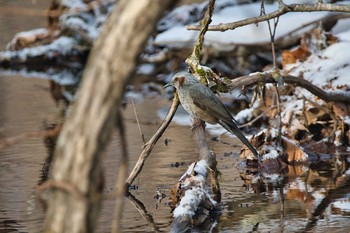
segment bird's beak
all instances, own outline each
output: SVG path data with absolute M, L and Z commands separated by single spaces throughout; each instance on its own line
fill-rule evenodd
M 174 85 L 172 84 L 174 83 L 171 82 L 167 83 L 165 86 L 164 84 L 164 88 L 165 88 L 169 87 Z

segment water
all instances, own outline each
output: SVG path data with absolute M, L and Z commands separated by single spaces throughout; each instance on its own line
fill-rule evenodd
M 212 227 L 214 232 L 294 232 L 298 231 L 319 232 L 349 232 L 350 222 L 350 213 L 349 156 L 340 155 L 329 160 L 319 161 L 309 166 L 291 166 L 277 179 L 263 179 L 259 182 L 251 183 L 255 177 L 243 169 L 237 170 L 236 165 L 241 161 L 238 157 L 240 142 L 224 135 L 220 138 L 226 143 L 210 141 L 210 146 L 217 156 L 219 169 L 221 173 L 222 203 L 222 213 L 211 221 L 215 223 L 202 231 L 206 231 Z M 159 203 L 154 197 L 158 189 L 169 196 L 170 190 L 190 164 L 198 159 L 191 135 L 190 127 L 177 125 L 172 123 L 156 146 L 146 163 L 141 174 L 134 183 L 137 187 L 125 201 L 122 223 L 122 232 L 138 232 L 169 231 L 172 218 L 167 197 Z M 41 137 L 25 137 L 15 143 L 0 150 L 0 232 L 41 232 L 45 209 L 36 189 L 41 180 L 43 169 L 48 153 L 47 145 Z M 36 78 L 27 78 L 16 75 L 8 76 L 0 75 L 0 139 L 9 138 L 41 130 L 45 125 L 59 122 L 61 107 L 52 99 L 49 91 L 50 85 L 48 80 Z M 2 50 L 16 32 L 46 26 L 45 19 L 37 9 L 45 9 L 47 1 L 39 0 L 34 1 L 22 0 L 0 0 L 0 45 Z M 113 219 L 115 182 L 120 153 L 118 136 L 114 135 L 103 157 L 104 174 L 106 183 L 104 190 L 105 198 L 99 219 L 97 232 L 110 232 Z M 146 97 L 142 102 L 136 102 L 137 111 L 146 140 L 150 138 L 157 129 L 161 121 L 157 114 L 158 110 L 171 104 L 162 96 Z M 122 113 L 125 119 L 130 157 L 130 167 L 134 165 L 141 151 L 142 142 L 132 107 L 129 103 Z M 135 206 L 144 208 L 143 212 Z M 168 139 L 168 146 L 164 143 Z M 174 166 L 178 162 L 180 166 Z

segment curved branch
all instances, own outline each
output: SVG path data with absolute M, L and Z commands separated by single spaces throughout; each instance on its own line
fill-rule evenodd
M 186 63 L 193 71 L 197 71 L 199 66 L 200 62 L 202 47 L 202 46 L 204 42 L 204 37 L 212 20 L 211 18 L 214 10 L 215 0 L 211 0 L 208 5 L 207 11 L 206 12 L 203 18 L 200 23 L 199 30 L 200 28 L 200 32 L 198 36 L 197 41 L 194 47 L 192 54 L 186 59 Z
M 290 75 L 284 74 L 280 74 L 284 82 L 290 84 L 295 84 L 307 90 L 316 96 L 325 101 L 343 102 L 350 104 L 350 92 L 340 91 L 326 91 L 322 89 L 308 81 L 302 78 Z M 270 72 L 264 73 L 256 73 L 251 75 L 238 77 L 230 82 L 232 83 L 227 83 L 228 86 L 233 89 L 233 88 L 245 86 L 251 86 L 260 83 L 277 83 L 277 80 L 273 77 L 275 77 L 274 73 Z
M 140 155 L 138 160 L 131 173 L 126 181 L 126 185 L 129 186 L 131 185 L 137 176 L 141 171 L 143 167 L 145 161 L 151 152 L 153 148 L 166 129 L 170 123 L 180 103 L 178 98 L 176 94 L 175 96 L 171 107 L 168 113 L 163 122 L 157 131 L 152 137 L 144 146 L 143 150 Z
M 303 12 L 320 11 L 339 12 L 343 12 L 350 13 L 350 4 L 328 4 L 324 3 L 308 4 L 289 4 L 291 5 L 284 4 L 281 0 L 278 10 L 268 14 L 250 18 L 231 23 L 221 24 L 223 23 L 217 25 L 209 26 L 208 31 L 221 31 L 232 30 L 236 28 L 251 24 L 255 24 L 264 21 L 275 18 L 287 13 L 292 12 Z M 196 25 L 190 25 L 185 27 L 189 30 L 200 30 L 202 26 Z

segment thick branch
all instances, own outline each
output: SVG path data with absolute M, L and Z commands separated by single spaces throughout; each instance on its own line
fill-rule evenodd
M 326 101 L 342 102 L 350 104 L 350 92 L 334 91 L 326 91 L 316 86 L 310 82 L 302 78 L 290 75 L 282 74 L 281 75 L 285 83 L 295 84 L 307 90 L 316 96 Z M 251 86 L 260 83 L 274 83 L 278 82 L 274 78 L 274 73 L 268 72 L 264 73 L 258 73 L 251 75 L 239 77 L 235 79 L 230 83 L 226 84 L 231 88 L 246 86 Z
M 193 133 L 199 153 L 200 157 L 205 160 L 208 165 L 210 169 L 209 175 L 213 192 L 217 201 L 221 201 L 221 196 L 220 185 L 218 179 L 219 174 L 216 167 L 217 162 L 215 154 L 210 151 L 209 146 L 206 139 L 205 132 L 205 125 L 203 121 L 195 117 L 193 125 Z M 208 29 L 209 23 L 210 25 L 212 15 L 214 10 L 215 0 L 210 0 L 207 10 L 204 17 L 201 21 L 201 29 L 196 43 L 193 51 L 190 57 L 186 59 L 186 63 L 195 73 L 199 74 L 202 82 L 207 84 L 206 75 L 215 75 L 212 71 L 207 74 L 208 70 L 206 72 L 201 65 L 200 67 L 201 52 L 204 40 L 204 37 Z
M 236 28 L 251 24 L 254 24 L 271 19 L 276 18 L 284 14 L 291 12 L 303 12 L 320 11 L 339 12 L 343 12 L 350 13 L 350 4 L 328 4 L 324 3 L 308 4 L 293 4 L 287 5 L 282 2 L 277 10 L 273 12 L 268 14 L 250 18 L 231 23 L 214 25 L 213 26 L 209 26 L 208 31 L 221 31 L 232 30 Z M 202 26 L 198 25 L 191 25 L 186 27 L 189 30 L 200 30 Z
M 158 20 L 171 2 L 162 0 L 119 0 L 118 5 L 112 12 L 92 50 L 83 78 L 79 93 L 69 116 L 64 125 L 58 141 L 50 174 L 52 180 L 59 182 L 65 182 L 81 193 L 86 198 L 77 200 L 71 194 L 58 189 L 51 190 L 49 197 L 44 232 L 67 232 L 71 233 L 86 232 L 94 232 L 98 213 L 99 213 L 102 196 L 102 181 L 101 154 L 106 145 L 119 116 L 117 113 L 122 100 L 126 85 L 135 69 L 137 61 L 150 35 L 153 31 Z

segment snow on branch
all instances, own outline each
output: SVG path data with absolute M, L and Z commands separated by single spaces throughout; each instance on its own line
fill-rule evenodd
M 217 25 L 209 26 L 208 31 L 221 31 L 232 30 L 236 28 L 251 24 L 254 24 L 278 17 L 287 13 L 292 12 L 305 12 L 318 11 L 339 12 L 343 12 L 350 13 L 350 4 L 335 4 L 321 3 L 319 2 L 315 4 L 286 4 L 282 2 L 284 1 L 279 1 L 279 6 L 277 10 L 273 12 L 268 14 L 250 18 L 242 20 L 236 22 L 228 23 L 223 24 L 223 23 Z M 189 30 L 200 30 L 201 27 L 198 25 L 190 25 L 186 27 Z
M 213 209 L 217 206 L 217 202 L 212 199 L 209 193 L 206 189 L 206 183 L 207 171 L 208 165 L 205 160 L 201 160 L 198 162 L 192 163 L 184 174 L 180 179 L 176 190 L 172 192 L 174 194 L 173 201 L 176 206 L 173 212 L 174 220 L 172 224 L 172 232 L 181 232 L 193 223 L 193 218 L 197 215 L 206 215 L 205 210 L 209 211 Z

